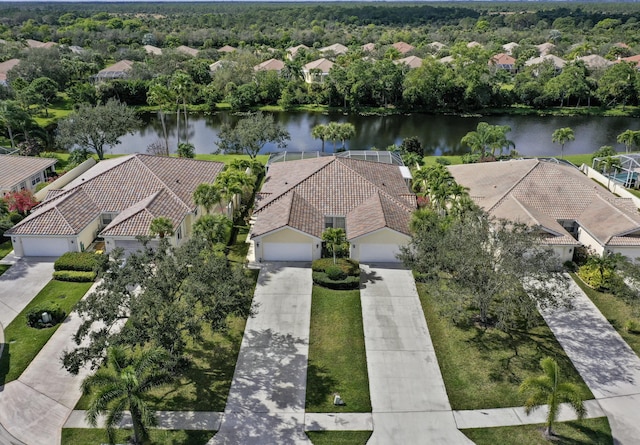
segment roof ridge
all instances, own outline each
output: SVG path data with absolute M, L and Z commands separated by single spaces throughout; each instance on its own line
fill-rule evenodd
M 568 232 L 564 233 L 560 233 L 556 231 L 549 227 L 547 227 L 541 222 L 540 222 L 538 218 L 532 214 L 528 207 L 515 196 L 511 194 L 510 198 L 514 200 L 523 210 L 531 219 L 537 223 L 539 227 L 543 228 L 547 231 L 558 236 L 565 236 L 569 235 Z M 551 218 L 557 221 L 558 220 L 551 216 L 548 216 Z
M 153 158 L 154 156 L 146 154 L 140 153 L 135 153 L 133 156 L 138 162 L 144 166 L 144 168 L 148 170 L 151 175 L 155 178 L 162 184 L 164 189 L 168 190 L 173 197 L 178 200 L 178 202 L 182 204 L 186 209 L 191 210 L 192 208 L 179 197 L 168 184 L 164 181 L 150 168 L 139 158 L 142 157 L 149 157 Z M 151 203 L 157 196 L 150 201 Z
M 540 161 L 536 159 L 535 164 L 510 187 L 490 209 L 487 209 L 487 212 L 490 212 L 503 202 L 509 195 L 524 179 L 528 177 L 531 172 L 540 165 Z
M 603 201 L 607 203 L 612 205 L 612 206 L 618 213 L 623 215 L 627 220 L 633 224 L 637 224 L 639 222 L 632 219 L 626 212 L 621 209 L 616 205 L 607 199 L 599 193 L 595 193 L 598 198 Z M 603 243 L 606 244 L 615 236 L 623 236 L 622 233 L 630 233 L 637 230 L 637 229 L 629 231 L 622 232 L 619 234 L 613 234 L 607 238 Z

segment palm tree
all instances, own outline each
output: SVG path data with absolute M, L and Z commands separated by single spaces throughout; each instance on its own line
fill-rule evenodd
M 561 159 L 563 159 L 563 151 L 565 144 L 569 141 L 575 140 L 574 131 L 569 127 L 564 127 L 555 130 L 552 135 L 552 142 L 561 144 Z
M 172 236 L 174 233 L 174 226 L 172 222 L 169 218 L 163 217 L 156 217 L 151 221 L 149 229 L 149 233 L 153 236 L 157 236 L 162 239 L 166 236 Z
M 159 115 L 162 126 L 166 155 L 169 155 L 168 133 L 166 125 L 166 111 L 171 108 L 172 97 L 171 92 L 165 85 L 156 82 L 151 84 L 147 93 L 147 103 L 150 105 L 154 105 L 159 107 Z
M 222 199 L 222 192 L 220 188 L 217 184 L 202 183 L 197 186 L 193 193 L 193 199 L 196 205 L 203 206 L 207 214 L 208 214 L 214 206 L 221 203 Z
M 333 261 L 335 265 L 337 261 L 336 256 L 337 251 L 341 250 L 342 246 L 346 243 L 346 235 L 344 229 L 340 228 L 326 228 L 322 235 L 322 239 L 333 256 Z
M 355 126 L 350 123 L 341 124 L 338 130 L 339 137 L 342 142 L 342 149 L 345 149 L 346 140 L 349 140 L 355 136 Z
M 636 146 L 640 145 L 640 131 L 635 131 L 628 129 L 617 136 L 617 142 L 625 145 L 625 151 L 627 154 L 630 150 L 630 146 L 632 145 Z
M 336 122 L 331 122 L 327 125 L 326 130 L 326 139 L 332 140 L 334 152 L 336 151 L 336 141 L 340 139 L 340 124 Z
M 540 365 L 543 371 L 543 375 L 536 377 L 529 377 L 520 385 L 519 392 L 529 394 L 529 398 L 525 401 L 525 411 L 527 415 L 544 404 L 548 405 L 548 413 L 546 423 L 547 428 L 546 431 L 547 436 L 553 436 L 552 426 L 557 419 L 560 403 L 568 402 L 581 420 L 586 413 L 579 387 L 574 384 L 560 381 L 560 375 L 559 367 L 556 361 L 549 356 L 541 360 Z
M 134 437 L 134 443 L 141 444 L 148 436 L 148 427 L 155 425 L 156 420 L 154 414 L 142 397 L 145 393 L 154 388 L 171 382 L 172 378 L 165 365 L 169 355 L 162 349 L 147 349 L 134 356 L 121 347 L 111 346 L 107 354 L 107 366 L 99 369 L 95 374 L 88 377 L 82 382 L 82 390 L 85 395 L 94 394 L 86 414 L 88 422 L 96 428 L 99 415 L 106 414 L 106 428 L 110 443 L 114 443 L 115 429 L 123 417 L 125 410 L 130 410 L 133 425 Z
M 219 214 L 215 215 L 204 215 L 194 223 L 193 230 L 195 235 L 204 238 L 212 248 L 218 244 L 223 244 L 227 242 L 227 236 L 232 226 L 232 221 L 224 215 Z
M 186 142 L 189 143 L 188 132 L 187 107 L 187 101 L 191 99 L 194 91 L 195 85 L 190 75 L 183 71 L 179 70 L 173 74 L 170 83 L 170 89 L 175 95 L 176 105 L 182 104 L 185 123 L 185 130 Z M 178 144 L 180 141 L 179 129 L 180 125 L 180 113 L 178 109 L 177 117 L 178 139 Z
M 486 122 L 479 122 L 476 129 L 477 130 L 469 132 L 461 139 L 461 143 L 470 147 L 472 153 L 479 153 L 481 158 L 486 158 L 489 151 L 494 155 L 497 149 L 501 151 L 511 146 L 516 146 L 513 142 L 507 139 L 505 134 L 512 130 L 509 126 L 491 125 Z
M 312 129 L 311 134 L 314 139 L 320 139 L 322 142 L 322 147 L 321 151 L 324 152 L 324 147 L 325 141 L 327 137 L 327 126 L 322 124 L 321 124 L 314 126 Z

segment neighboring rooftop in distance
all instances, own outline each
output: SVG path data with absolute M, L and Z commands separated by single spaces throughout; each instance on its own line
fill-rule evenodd
M 415 49 L 415 47 L 414 46 L 402 41 L 392 44 L 392 47 L 399 51 L 401 55 L 402 54 L 405 54 Z

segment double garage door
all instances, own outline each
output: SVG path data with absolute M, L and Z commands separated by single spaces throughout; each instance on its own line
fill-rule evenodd
M 312 261 L 312 244 L 308 243 L 272 243 L 266 242 L 263 246 L 263 261 Z

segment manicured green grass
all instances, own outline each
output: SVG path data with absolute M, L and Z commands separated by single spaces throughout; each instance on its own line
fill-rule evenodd
M 571 155 L 566 155 L 565 154 L 564 159 L 571 162 L 575 165 L 579 167 L 583 164 L 586 164 L 587 166 L 591 166 L 592 160 L 592 154 L 573 154 Z M 559 158 L 559 156 L 555 157 Z
M 241 263 L 245 263 L 249 249 L 249 245 L 246 241 L 248 234 L 249 230 L 249 226 L 238 226 L 237 229 L 237 233 L 236 238 L 234 243 L 229 246 L 229 250 L 227 255 L 230 261 Z
M 359 290 L 339 291 L 314 286 L 312 296 L 309 355 L 307 378 L 306 405 L 306 412 L 370 412 L 371 410 L 362 318 Z M 339 393 L 347 405 L 340 407 L 333 405 L 333 393 Z
M 418 288 L 420 298 L 452 408 L 457 409 L 476 409 L 520 406 L 524 405 L 524 397 L 518 393 L 518 387 L 526 377 L 541 375 L 540 360 L 547 356 L 554 358 L 560 366 L 563 378 L 580 386 L 584 400 L 594 398 L 550 330 L 540 318 L 541 325 L 526 331 L 513 331 L 511 336 L 496 329 L 479 327 L 471 321 L 465 324 L 454 325 L 450 318 L 442 314 L 442 308 L 430 294 L 427 285 L 419 283 Z M 473 313 L 468 313 L 468 319 L 473 320 Z
M 589 419 L 554 424 L 554 431 L 556 435 L 553 440 L 549 440 L 544 437 L 545 426 L 541 424 L 518 426 L 471 429 L 461 431 L 478 445 L 543 445 L 547 444 L 562 445 L 576 445 L 580 444 L 589 445 L 608 445 L 613 444 L 610 427 L 606 417 Z
M 35 308 L 44 304 L 56 304 L 68 314 L 89 289 L 93 283 L 76 283 L 51 280 L 12 322 L 4 330 L 6 344 L 0 359 L 0 384 L 16 380 L 22 373 L 58 328 L 59 324 L 50 328 L 38 329 L 29 327 L 26 322 L 26 314 L 31 308 Z M 51 366 L 59 366 L 58 363 Z
M 627 332 L 624 328 L 625 321 L 634 320 L 640 324 L 640 306 L 634 306 L 615 296 L 613 294 L 600 292 L 593 289 L 588 286 L 575 274 L 570 274 L 574 280 L 592 301 L 609 322 L 623 338 L 639 357 L 640 355 L 640 334 Z
M 156 445 L 202 445 L 206 443 L 214 436 L 215 432 L 211 431 L 166 430 L 154 429 L 150 431 L 150 440 L 149 444 Z M 62 430 L 62 434 L 61 445 L 81 445 L 109 443 L 105 429 L 83 429 L 67 428 Z M 132 434 L 132 430 L 127 430 L 123 429 L 116 432 L 116 443 L 126 443 Z
M 3 241 L 5 242 L 0 243 L 0 259 L 3 258 L 13 250 L 12 244 L 10 240 Z
M 626 189 L 627 191 L 640 198 L 640 190 L 633 189 L 629 188 L 630 189 Z
M 369 439 L 372 433 L 371 431 L 321 431 L 317 432 L 305 432 L 314 445 L 365 445 Z
M 0 275 L 1 275 L 8 270 L 11 266 L 9 265 L 0 265 Z
M 204 160 L 222 162 L 227 164 L 236 159 L 250 159 L 249 155 L 243 154 L 196 154 L 195 158 L 200 160 Z M 259 161 L 264 165 L 268 161 L 269 155 L 257 155 L 256 158 Z
M 428 156 L 424 157 L 425 165 L 430 166 L 428 165 L 433 165 L 437 164 L 437 159 L 442 158 L 443 158 L 449 161 L 451 166 L 452 165 L 457 165 L 462 164 L 462 156 L 454 155 L 456 156 L 450 155 L 446 156 Z

